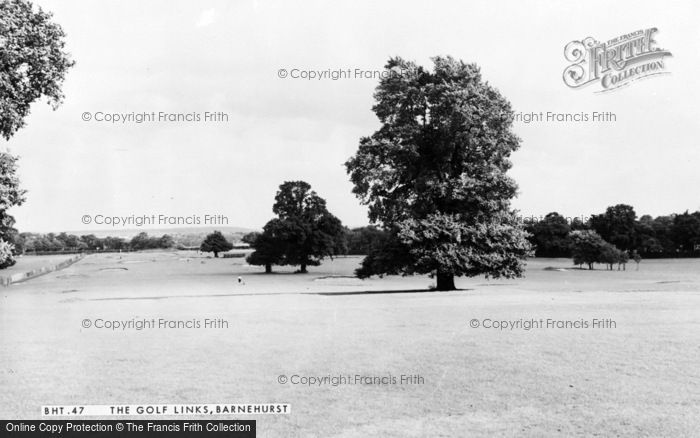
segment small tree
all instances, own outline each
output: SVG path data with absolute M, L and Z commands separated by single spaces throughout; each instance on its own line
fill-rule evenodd
M 622 267 L 622 270 L 626 270 L 626 265 L 629 260 L 629 255 L 628 251 L 624 250 L 626 251 L 619 251 L 619 257 L 617 262 L 618 264 L 618 272 Z
M 633 250 L 632 255 L 632 257 L 636 264 L 636 270 L 639 270 L 639 265 L 642 259 L 641 255 L 639 254 L 637 250 Z
M 215 231 L 207 236 L 200 246 L 200 251 L 205 252 L 213 252 L 215 258 L 218 257 L 219 252 L 223 252 L 231 250 L 233 246 L 223 235 L 220 231 Z
M 622 252 L 613 245 L 605 241 L 600 248 L 600 251 L 598 256 L 597 261 L 606 265 L 606 269 L 613 270 L 613 266 L 617 263 L 621 263 L 622 256 Z
M 571 248 L 574 264 L 580 265 L 584 263 L 588 265 L 589 270 L 593 270 L 593 264 L 600 261 L 601 257 L 600 256 L 602 251 L 605 247 L 606 243 L 595 231 L 589 230 L 579 230 L 571 232 L 570 236 L 571 240 Z

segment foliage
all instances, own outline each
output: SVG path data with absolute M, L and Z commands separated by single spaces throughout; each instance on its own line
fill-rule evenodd
M 203 252 L 213 252 L 216 258 L 220 252 L 225 252 L 233 249 L 232 243 L 227 240 L 220 231 L 214 231 L 213 233 L 209 234 L 201 244 L 200 249 Z
M 526 224 L 526 229 L 531 236 L 529 238 L 535 249 L 535 256 L 540 257 L 569 257 L 571 242 L 568 236 L 572 229 L 566 218 L 555 212 L 546 215 L 542 221 L 534 221 Z
M 0 134 L 8 141 L 16 131 L 24 126 L 26 117 L 30 114 L 30 104 L 44 96 L 55 110 L 64 98 L 61 89 L 67 70 L 75 64 L 65 51 L 65 34 L 60 26 L 52 22 L 52 14 L 45 12 L 40 8 L 25 0 L 0 0 Z
M 0 269 L 4 269 L 13 265 L 17 262 L 14 257 L 14 245 L 5 241 L 0 238 Z
M 595 231 L 589 230 L 572 231 L 570 235 L 571 243 L 571 249 L 573 260 L 575 265 L 587 264 L 589 269 L 593 269 L 593 264 L 599 262 L 601 253 L 607 244 Z
M 171 248 L 174 244 L 172 237 L 166 234 L 159 237 L 151 236 L 144 232 L 137 235 L 129 241 L 123 238 L 110 236 L 101 238 L 91 234 L 79 236 L 62 232 L 58 234 L 52 233 L 25 233 L 18 234 L 17 239 L 22 248 L 22 253 L 30 252 L 70 252 L 93 251 L 132 251 L 150 249 L 164 249 Z
M 380 229 L 375 226 L 367 226 L 358 228 L 348 229 L 345 232 L 345 238 L 347 249 L 347 254 L 352 255 L 366 255 L 371 253 L 376 246 L 380 244 L 387 234 L 385 230 Z
M 12 244 L 13 252 L 22 251 L 22 245 L 17 231 L 14 226 L 15 222 L 14 217 L 7 212 L 10 207 L 22 205 L 25 200 L 25 196 L 26 190 L 20 189 L 20 182 L 17 174 L 17 157 L 5 152 L 0 152 L 0 239 Z
M 281 263 L 283 257 L 284 249 L 276 238 L 277 233 L 276 228 L 279 222 L 276 218 L 267 223 L 264 227 L 263 233 L 255 232 L 244 236 L 243 241 L 250 244 L 255 251 L 247 256 L 246 262 L 251 265 L 265 266 L 266 273 L 272 273 L 272 265 Z
M 652 258 L 667 257 L 700 257 L 700 211 L 654 217 L 646 214 L 637 219 L 633 207 L 621 204 L 608 208 L 603 214 L 595 215 L 586 223 L 577 218 L 569 224 L 568 228 L 572 231 L 593 229 L 605 240 L 630 253 L 637 252 L 640 257 Z M 525 228 L 530 234 L 529 240 L 536 248 L 536 255 L 544 257 L 566 257 L 571 255 L 563 246 L 570 239 L 562 234 L 567 228 L 565 219 L 556 213 L 550 213 L 542 221 L 527 223 Z
M 607 208 L 606 212 L 600 215 L 593 215 L 589 221 L 592 229 L 594 230 L 605 240 L 620 248 L 627 250 L 633 249 L 635 245 L 635 228 L 636 214 L 633 207 L 625 204 L 620 204 Z
M 383 126 L 371 136 L 362 138 L 356 155 L 347 161 L 346 167 L 354 187 L 353 191 L 368 208 L 370 221 L 381 225 L 390 235 L 370 253 L 357 274 L 362 277 L 373 275 L 426 273 L 438 276 L 438 289 L 454 289 L 454 276 L 483 274 L 495 277 L 516 277 L 522 275 L 525 257 L 529 254 L 529 246 L 522 228 L 510 208 L 510 200 L 516 195 L 517 185 L 505 174 L 511 166 L 509 155 L 519 147 L 519 139 L 511 130 L 513 113 L 507 100 L 494 88 L 483 81 L 478 66 L 436 56 L 432 72 L 400 58 L 391 58 L 385 68 L 395 73 L 381 79 L 375 93 L 376 104 L 373 109 Z
M 694 252 L 700 245 L 700 211 L 690 214 L 686 211 L 685 213 L 675 216 L 673 220 L 673 224 L 670 235 L 680 252 Z
M 574 264 L 580 265 L 587 264 L 589 269 L 593 269 L 593 263 L 602 263 L 612 270 L 614 264 L 625 265 L 629 259 L 629 254 L 625 251 L 620 250 L 614 245 L 606 241 L 593 230 L 577 230 L 570 233 L 571 247 Z
M 299 272 L 305 273 L 307 266 L 317 266 L 324 257 L 332 257 L 345 252 L 344 231 L 341 221 L 327 210 L 326 201 L 314 192 L 308 183 L 301 181 L 289 181 L 281 184 L 275 198 L 273 211 L 278 217 L 273 219 L 266 224 L 262 235 L 258 236 L 252 245 L 257 250 L 248 257 L 249 264 L 266 265 L 266 271 L 269 272 L 271 264 L 290 265 L 300 266 Z

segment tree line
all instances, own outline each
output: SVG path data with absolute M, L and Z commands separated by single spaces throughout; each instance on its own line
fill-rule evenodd
M 636 253 L 645 258 L 700 257 L 700 211 L 653 217 L 645 214 L 639 218 L 631 205 L 619 204 L 607 208 L 605 212 L 591 217 L 586 222 L 576 219 L 571 222 L 556 212 L 549 213 L 541 221 L 525 221 L 525 229 L 529 234 L 528 238 L 534 248 L 536 257 L 573 257 L 575 245 L 577 241 L 575 232 L 591 231 L 618 249 L 629 254 Z
M 24 232 L 9 237 L 9 242 L 14 245 L 15 252 L 19 254 L 62 252 L 105 251 L 134 251 L 150 249 L 167 249 L 175 246 L 175 240 L 167 233 L 159 237 L 151 236 L 143 232 L 130 239 L 118 237 L 98 237 L 93 234 L 81 235 L 68 234 L 64 232 L 58 233 L 32 233 Z

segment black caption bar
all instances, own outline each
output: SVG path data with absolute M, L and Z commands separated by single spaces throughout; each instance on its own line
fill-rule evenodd
M 38 420 L 1 420 L 0 425 L 0 438 L 10 437 L 25 438 L 42 437 L 61 438 L 86 437 L 107 438 L 134 438 L 151 437 L 178 438 L 182 437 L 223 438 L 233 437 L 238 438 L 256 438 L 256 420 L 214 420 L 210 421 L 194 420 L 133 420 L 48 420 L 44 421 Z

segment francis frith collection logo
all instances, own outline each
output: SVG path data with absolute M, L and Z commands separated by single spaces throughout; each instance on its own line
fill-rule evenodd
M 656 75 L 667 74 L 664 58 L 672 56 L 671 52 L 658 47 L 655 38 L 658 28 L 649 28 L 622 35 L 604 42 L 598 41 L 591 37 L 572 41 L 565 46 L 565 54 L 566 60 L 572 63 L 564 70 L 563 79 L 566 85 L 572 88 L 579 88 L 598 83 L 601 89 L 596 92 L 605 92 L 615 90 L 628 85 L 634 81 Z

